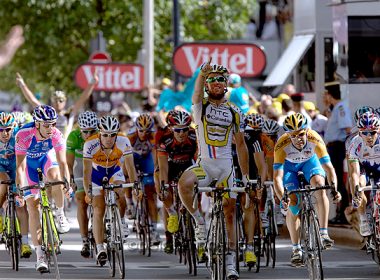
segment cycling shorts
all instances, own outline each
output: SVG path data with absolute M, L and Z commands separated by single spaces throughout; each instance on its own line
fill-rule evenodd
M 104 177 L 108 177 L 109 183 L 113 183 L 118 181 L 125 182 L 125 178 L 122 170 L 119 165 L 114 165 L 114 166 L 106 168 L 99 166 L 95 167 L 97 168 L 92 168 L 92 192 L 93 196 L 101 195 L 102 185 L 102 181 Z
M 210 159 L 206 158 L 204 159 L 198 159 L 197 163 L 187 169 L 193 172 L 196 176 L 198 180 L 198 187 L 207 187 L 211 183 L 213 179 L 218 179 L 217 186 L 221 186 L 229 188 L 234 188 L 234 176 L 233 159 Z M 236 199 L 238 193 L 232 192 L 230 194 L 226 193 L 224 197 L 227 198 L 232 198 Z
M 10 165 L 6 165 L 0 164 L 0 173 L 6 173 L 9 177 L 11 180 L 15 180 L 16 176 L 16 165 L 14 164 Z
M 41 168 L 44 175 L 46 178 L 48 171 L 52 168 L 58 168 L 59 166 L 56 158 L 56 154 L 54 149 L 52 149 L 45 155 L 39 158 L 26 158 L 26 176 L 28 185 L 34 185 L 38 183 L 38 177 L 37 168 Z M 24 196 L 26 200 L 27 199 L 31 197 L 37 197 L 39 193 L 40 192 L 36 189 L 32 189 L 34 190 L 28 190 L 24 192 Z
M 310 159 L 304 162 L 300 163 L 292 163 L 288 161 L 285 161 L 284 168 L 284 174 L 283 183 L 285 188 L 289 191 L 299 189 L 299 185 L 298 181 L 297 176 L 298 171 L 302 171 L 308 183 L 312 177 L 316 175 L 321 175 L 319 176 L 325 177 L 325 172 L 320 163 L 318 157 L 314 154 Z M 289 209 L 291 210 L 294 215 L 298 215 L 301 209 L 301 201 L 300 196 L 301 195 L 297 194 L 297 200 L 295 205 L 291 205 L 290 205 Z M 290 202 L 292 204 L 295 202 Z

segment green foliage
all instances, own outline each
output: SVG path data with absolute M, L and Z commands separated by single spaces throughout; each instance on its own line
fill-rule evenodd
M 87 60 L 90 54 L 89 47 L 89 41 L 101 30 L 107 40 L 107 50 L 112 56 L 113 61 L 130 62 L 135 62 L 143 43 L 143 0 L 1 0 L 0 5 L 0 38 L 3 38 L 13 25 L 19 24 L 24 27 L 25 43 L 17 53 L 11 64 L 1 70 L 0 80 L 1 90 L 19 92 L 15 84 L 15 73 L 19 71 L 31 89 L 36 92 L 42 92 L 46 101 L 50 92 L 55 89 L 62 89 L 72 96 L 78 95 L 80 91 L 73 82 L 73 75 L 76 67 Z M 181 8 L 181 31 L 182 41 L 207 40 L 226 40 L 239 38 L 243 34 L 249 15 L 252 11 L 255 0 L 179 0 Z M 155 0 L 155 25 L 155 75 L 159 77 L 170 75 L 172 68 L 171 59 L 173 48 L 171 19 L 172 21 L 172 0 Z

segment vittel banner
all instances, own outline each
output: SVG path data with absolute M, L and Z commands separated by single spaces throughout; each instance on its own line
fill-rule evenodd
M 213 58 L 211 64 L 220 64 L 226 67 L 230 73 L 236 73 L 243 77 L 256 77 L 261 75 L 266 66 L 266 57 L 263 48 L 251 43 L 184 43 L 175 50 L 173 57 L 173 63 L 177 72 L 184 76 L 191 76 L 201 64 L 208 61 L 209 57 Z
M 94 90 L 96 91 L 119 92 L 117 91 L 126 92 L 135 92 L 143 90 L 144 80 L 144 69 L 142 65 L 136 64 L 108 63 L 85 63 L 78 67 L 75 73 L 75 81 L 77 86 L 83 89 L 85 89 L 91 80 L 96 69 L 99 81 Z

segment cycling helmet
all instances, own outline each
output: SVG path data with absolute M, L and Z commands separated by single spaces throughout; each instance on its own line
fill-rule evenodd
M 361 130 L 375 130 L 380 128 L 380 121 L 378 116 L 377 115 L 377 114 L 371 112 L 367 112 L 363 114 L 362 114 L 358 121 L 357 122 L 357 127 Z
M 16 111 L 11 113 L 14 118 L 15 122 L 20 126 L 26 122 L 25 119 L 25 117 L 24 112 L 18 111 Z
M 375 109 L 375 111 L 379 117 L 380 119 L 380 107 L 379 107 Z
M 248 114 L 245 119 L 245 123 L 249 126 L 254 129 L 261 130 L 263 126 L 264 122 L 264 118 L 259 114 Z
M 9 127 L 14 125 L 15 123 L 15 119 L 11 113 L 3 112 L 1 112 L 0 115 L 0 126 L 3 127 Z
M 354 119 L 355 123 L 357 123 L 359 119 L 364 113 L 369 112 L 374 113 L 375 111 L 373 107 L 369 106 L 363 106 L 359 108 L 355 111 L 354 115 Z
M 78 117 L 78 123 L 80 128 L 83 129 L 91 129 L 89 128 L 96 129 L 98 126 L 98 119 L 96 113 L 91 111 L 86 111 L 81 113 L 80 113 Z
M 62 99 L 66 100 L 66 96 L 65 92 L 57 90 L 58 91 L 54 91 L 51 96 L 51 99 Z
M 167 118 L 167 123 L 172 126 L 177 125 L 181 125 L 188 126 L 190 125 L 192 120 L 190 115 L 187 112 L 183 111 L 175 110 L 171 110 L 168 115 Z
M 284 122 L 283 127 L 286 132 L 291 132 L 300 130 L 306 128 L 308 124 L 307 123 L 307 118 L 306 118 L 300 113 L 296 113 L 288 116 L 284 119 Z
M 230 84 L 234 85 L 239 84 L 241 83 L 241 79 L 240 75 L 234 73 L 230 75 L 228 80 L 229 84 Z
M 228 80 L 229 73 L 227 68 L 222 65 L 214 64 L 212 65 L 210 66 L 212 66 L 212 70 L 208 73 L 210 74 L 211 73 L 218 73 L 223 75 L 226 80 Z
M 136 119 L 135 124 L 138 130 L 148 130 L 152 129 L 153 125 L 154 125 L 154 121 L 150 115 L 146 113 L 142 114 Z
M 35 106 L 33 113 L 33 117 L 34 121 L 39 122 L 56 122 L 58 116 L 55 109 L 51 106 L 47 105 L 40 105 L 36 107 Z
M 101 131 L 104 132 L 109 133 L 113 133 L 118 132 L 120 128 L 120 124 L 118 120 L 113 116 L 109 115 L 107 115 L 100 118 L 98 126 Z
M 280 125 L 275 121 L 271 119 L 266 119 L 264 123 L 262 128 L 262 132 L 266 134 L 273 135 L 277 134 L 278 133 L 280 129 Z

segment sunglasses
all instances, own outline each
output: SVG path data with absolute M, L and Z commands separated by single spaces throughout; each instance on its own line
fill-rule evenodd
M 360 131 L 360 134 L 368 137 L 369 136 L 373 136 L 378 133 L 376 132 L 378 131 Z
M 306 131 L 302 131 L 304 132 L 301 132 L 297 134 L 290 134 L 290 138 L 294 139 L 297 138 L 301 138 L 305 136 L 306 135 Z
M 118 133 L 101 133 L 101 136 L 107 138 L 112 138 L 118 135 L 116 134 Z
M 82 133 L 87 134 L 92 134 L 96 133 L 96 130 L 81 130 Z
M 45 128 L 55 127 L 56 125 L 56 123 L 44 123 L 41 125 Z
M 141 133 L 148 133 L 151 131 L 147 129 L 139 129 L 137 130 Z
M 9 133 L 13 128 L 9 127 L 7 128 L 0 128 L 0 133 L 5 131 L 5 132 Z
M 173 128 L 173 131 L 177 133 L 181 133 L 181 132 L 185 133 L 189 131 L 189 127 L 184 127 L 182 128 Z
M 222 83 L 220 82 L 225 82 L 226 80 L 224 77 L 220 76 L 216 77 L 211 77 L 206 79 L 207 84 L 208 83 L 218 82 Z
M 55 99 L 52 101 L 59 103 L 64 103 L 66 100 L 62 98 L 58 98 L 60 99 Z

